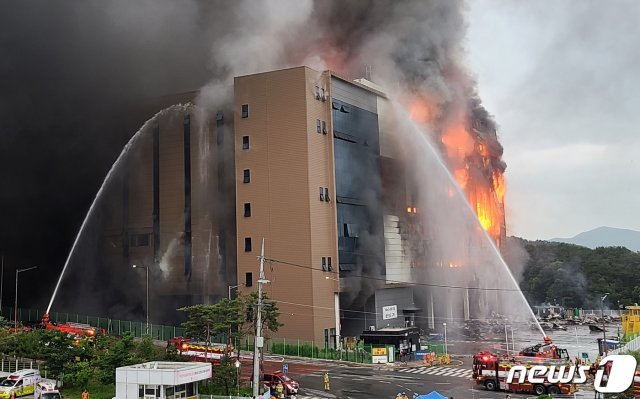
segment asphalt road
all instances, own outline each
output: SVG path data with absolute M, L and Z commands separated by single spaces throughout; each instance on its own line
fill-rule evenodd
M 449 398 L 460 399 L 504 399 L 507 393 L 487 391 L 470 379 L 470 369 L 468 365 L 458 366 L 405 369 L 401 368 L 391 369 L 384 367 L 355 367 L 327 365 L 320 370 L 293 376 L 301 385 L 301 390 L 296 399 L 337 398 L 351 399 L 370 398 L 383 398 L 394 399 L 399 392 L 405 392 L 410 399 L 414 393 L 421 394 L 427 394 L 434 390 Z M 323 392 L 323 375 L 325 370 L 329 372 L 331 385 L 330 392 Z M 534 395 L 515 394 L 511 393 L 510 397 L 523 399 Z M 578 397 L 588 397 L 579 395 Z

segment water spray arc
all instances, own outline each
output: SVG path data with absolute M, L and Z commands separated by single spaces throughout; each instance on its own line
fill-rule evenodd
M 520 297 L 526 306 L 529 313 L 543 337 L 547 336 L 534 314 L 519 286 L 515 278 L 500 253 L 494 242 L 482 225 L 478 217 L 474 211 L 466 196 L 444 162 L 441 156 L 428 137 L 416 123 L 409 116 L 405 109 L 397 102 L 392 102 L 395 110 L 409 125 L 409 126 L 425 145 L 429 151 L 431 156 L 435 159 L 440 169 L 445 175 L 448 181 L 452 186 L 457 197 L 462 201 L 465 209 L 481 232 L 483 240 L 488 244 L 492 254 L 497 260 L 508 276 L 510 281 L 514 286 Z
M 192 104 L 189 103 L 185 104 L 178 104 L 170 106 L 158 112 L 144 123 L 140 129 L 134 134 L 124 147 L 118 157 L 112 165 L 101 185 L 87 213 L 75 238 L 72 246 L 64 265 L 45 313 L 48 315 L 55 299 L 61 283 L 80 238 L 83 234 L 89 221 L 93 215 L 96 205 L 101 197 L 106 186 L 111 181 L 114 174 L 133 146 L 149 127 L 157 120 L 164 115 L 174 112 L 185 112 L 193 108 Z

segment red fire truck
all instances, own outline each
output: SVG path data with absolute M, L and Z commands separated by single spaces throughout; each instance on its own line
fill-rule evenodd
M 167 349 L 172 348 L 178 351 L 178 353 L 184 356 L 189 357 L 191 361 L 205 362 L 208 361 L 217 365 L 224 356 L 233 351 L 233 347 L 231 343 L 227 344 L 221 344 L 211 343 L 208 345 L 204 343 L 192 342 L 189 338 L 179 337 L 175 337 L 167 341 Z
M 549 337 L 544 337 L 544 343 L 525 348 L 518 354 L 521 356 L 536 357 L 552 359 L 562 359 L 569 360 L 568 350 L 559 348 L 555 345 L 554 345 Z
M 517 366 L 524 366 L 528 369 L 534 365 L 544 365 L 549 366 L 553 365 L 568 364 L 563 360 L 540 357 L 520 356 L 516 357 L 500 356 L 486 352 L 481 352 L 473 356 L 473 372 L 472 377 L 476 382 L 477 385 L 482 385 L 488 390 L 499 390 L 510 392 L 534 393 L 537 395 L 542 395 L 546 393 L 555 394 L 571 394 L 578 390 L 575 383 L 549 383 L 547 375 L 538 375 L 544 379 L 544 383 L 533 384 L 525 380 L 522 384 L 517 380 L 507 383 L 507 377 L 512 367 Z
M 95 337 L 97 333 L 96 328 L 91 326 L 87 324 L 77 323 L 62 323 L 50 322 L 48 314 L 44 314 L 41 322 L 39 327 L 49 330 L 54 330 L 64 332 L 77 338 L 83 337 L 87 337 L 91 339 Z

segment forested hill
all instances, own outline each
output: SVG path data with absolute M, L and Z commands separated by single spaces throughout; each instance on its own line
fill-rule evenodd
M 640 252 L 634 252 L 622 247 L 603 247 L 592 249 L 576 245 L 545 241 L 529 241 L 517 238 L 510 238 L 511 243 L 518 243 L 525 248 L 529 257 L 524 269 L 520 285 L 530 304 L 534 305 L 549 302 L 555 302 L 570 307 L 582 307 L 586 309 L 600 309 L 600 296 L 606 293 L 610 293 L 605 302 L 605 308 L 615 309 L 620 305 L 632 305 L 640 302 Z

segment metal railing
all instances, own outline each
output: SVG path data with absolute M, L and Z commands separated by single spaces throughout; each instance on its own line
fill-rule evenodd
M 43 361 L 39 361 L 31 359 L 23 358 L 17 358 L 2 356 L 0 359 L 0 373 L 12 373 L 24 369 L 36 369 L 40 371 L 41 375 L 45 378 L 47 378 L 47 367 L 45 366 Z
M 300 357 L 317 359 L 336 360 L 340 360 L 359 363 L 371 364 L 371 345 L 339 350 L 331 347 L 322 343 L 323 346 L 318 346 L 318 342 L 279 338 L 270 338 L 265 341 L 265 352 L 271 355 Z M 253 337 L 247 337 L 239 341 L 234 339 L 234 348 L 245 351 L 253 351 Z
M 608 354 L 612 355 L 629 352 L 632 351 L 636 351 L 640 350 L 640 336 L 639 336 L 628 342 L 624 345 L 616 349 L 610 350 L 609 349 Z

